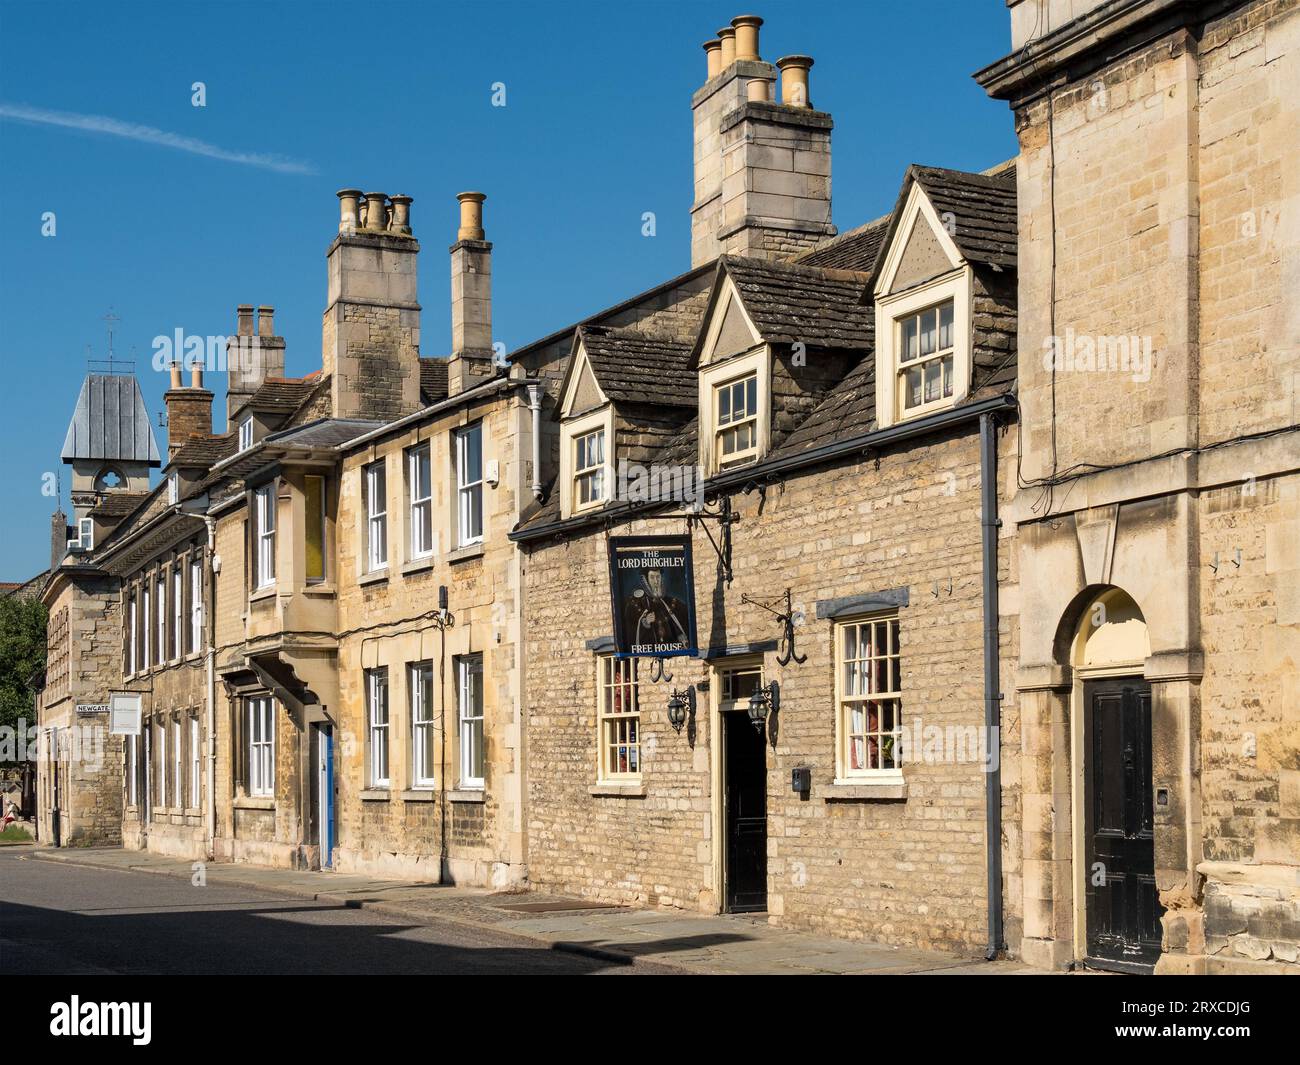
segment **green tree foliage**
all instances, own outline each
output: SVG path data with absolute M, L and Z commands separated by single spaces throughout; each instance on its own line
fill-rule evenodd
M 0 598 L 0 726 L 17 729 L 20 718 L 28 728 L 35 723 L 35 679 L 45 668 L 47 611 L 39 601 L 8 596 Z

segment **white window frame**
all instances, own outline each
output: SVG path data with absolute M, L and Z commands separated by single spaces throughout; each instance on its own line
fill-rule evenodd
M 607 404 L 594 411 L 562 422 L 561 431 L 562 478 L 560 483 L 562 516 L 566 516 L 600 508 L 613 499 L 615 484 L 615 443 L 613 408 Z M 578 471 L 576 467 L 577 441 L 595 432 L 603 432 L 605 441 L 602 498 L 584 504 L 579 502 L 577 487 Z
M 733 421 L 726 426 L 718 425 L 718 403 L 720 390 L 752 375 L 755 379 L 755 400 L 757 408 L 753 417 L 755 438 L 753 446 L 727 457 L 725 469 L 729 469 L 761 459 L 767 450 L 770 437 L 771 397 L 771 361 L 769 347 L 763 345 L 740 355 L 728 358 L 701 368 L 699 375 L 699 406 L 701 426 L 700 443 L 702 465 L 710 477 L 724 469 L 718 443 L 720 433 L 737 424 Z
M 365 512 L 366 572 L 376 572 L 386 569 L 388 564 L 387 509 L 387 492 L 386 459 L 381 459 L 362 468 L 365 499 Z
M 174 714 L 170 721 L 172 733 L 173 782 L 174 798 L 173 808 L 179 810 L 184 808 L 184 795 L 186 779 L 182 724 L 179 714 Z
M 255 509 L 255 586 L 258 590 L 273 586 L 276 581 L 276 534 L 277 484 L 273 482 L 256 488 L 254 493 Z
M 484 717 L 484 660 L 481 654 L 459 656 L 455 659 L 457 690 L 457 712 L 460 758 L 460 787 L 466 789 L 484 789 L 486 761 Z M 479 771 L 477 775 L 473 772 L 476 751 Z M 478 702 L 476 708 L 473 696 L 476 691 Z M 475 687 L 473 679 L 476 675 L 478 679 Z
M 160 570 L 154 579 L 155 601 L 154 607 L 156 616 L 156 649 L 155 664 L 162 665 L 167 662 L 167 616 L 166 591 L 167 585 L 165 571 Z
M 245 700 L 248 732 L 246 744 L 248 772 L 247 786 L 249 797 L 274 797 L 275 773 L 275 741 L 276 719 L 274 698 L 268 695 L 250 697 Z
M 251 415 L 250 415 L 240 422 L 238 430 L 238 450 L 241 452 L 251 448 L 253 444 L 253 420 Z
M 124 775 L 126 787 L 126 804 L 130 807 L 138 806 L 138 736 L 129 734 L 124 737 Z
M 191 712 L 189 717 L 190 783 L 190 796 L 189 809 L 199 809 L 201 804 L 202 747 L 199 719 L 197 712 Z
M 183 655 L 183 575 L 178 562 L 171 570 L 172 580 L 172 615 L 170 637 L 170 656 L 173 661 L 178 661 Z
M 165 808 L 168 794 L 167 785 L 168 757 L 168 747 L 167 722 L 165 718 L 160 716 L 153 721 L 156 739 L 156 749 L 153 753 L 157 761 L 157 781 L 158 785 L 156 796 L 159 807 Z
M 76 540 L 70 542 L 83 551 L 89 551 L 93 549 L 94 518 L 86 517 L 78 520 L 78 534 Z
M 389 683 L 387 669 L 382 667 L 365 671 L 366 705 L 368 786 L 372 788 L 388 788 L 391 784 L 391 713 Z M 382 721 L 378 714 L 382 710 Z
M 203 595 L 202 562 L 201 558 L 193 558 L 190 562 L 190 623 L 189 627 L 190 645 L 189 649 L 191 653 L 201 651 L 203 644 Z
M 128 598 L 129 631 L 128 636 L 128 673 L 134 675 L 139 669 L 139 657 L 138 598 L 136 593 L 132 592 Z
M 411 785 L 413 789 L 430 789 L 436 787 L 436 768 L 432 757 L 427 750 L 426 736 L 435 738 L 436 727 L 434 715 L 434 681 L 432 660 L 411 663 L 408 667 L 408 683 L 411 731 Z
M 147 670 L 151 665 L 151 652 L 152 626 L 150 578 L 146 576 L 141 584 L 142 594 L 142 623 L 141 627 L 142 639 L 142 653 L 141 668 Z
M 597 781 L 624 783 L 640 781 L 643 770 L 643 754 L 638 666 L 637 658 L 619 658 L 613 654 L 597 656 L 597 744 L 598 752 Z M 628 768 L 622 770 L 616 762 L 623 762 Z M 623 708 L 616 709 L 621 699 Z M 625 709 L 629 701 L 632 709 Z
M 903 781 L 903 768 L 900 757 L 899 738 L 903 729 L 902 662 L 899 641 L 901 631 L 898 611 L 891 611 L 836 619 L 833 626 L 833 654 L 835 674 L 836 783 Z M 877 711 L 876 728 L 870 728 L 869 705 L 892 703 L 893 729 L 884 728 L 886 718 Z M 861 631 L 870 627 L 875 641 L 884 632 L 885 643 L 873 642 L 871 654 L 862 654 Z M 886 688 L 878 687 L 873 666 L 880 661 L 885 664 Z M 850 632 L 856 633 L 858 654 L 849 657 L 846 646 Z M 851 716 L 857 705 L 863 706 L 862 729 L 855 728 Z M 862 737 L 858 766 L 854 765 L 854 737 Z M 870 766 L 870 762 L 893 761 L 893 766 Z M 892 753 L 888 754 L 887 738 L 893 734 Z M 877 743 L 875 756 L 870 750 L 873 736 Z M 894 684 L 889 683 L 891 661 Z M 850 665 L 859 664 L 850 677 Z
M 454 430 L 454 443 L 456 486 L 456 523 L 458 548 L 484 542 L 485 508 L 483 472 L 486 462 L 484 450 L 485 439 L 482 420 Z M 475 471 L 468 470 L 468 440 L 478 435 L 479 468 Z M 478 531 L 472 529 L 473 501 L 478 500 Z M 476 477 L 472 479 L 466 475 L 476 471 Z
M 410 559 L 426 558 L 434 554 L 435 536 L 433 516 L 432 443 L 426 441 L 407 450 L 407 481 L 409 502 L 408 521 L 408 550 Z M 420 469 L 422 465 L 426 471 L 427 492 L 420 494 Z
M 905 202 L 899 226 L 885 256 L 874 292 L 876 329 L 876 424 L 881 428 L 955 406 L 969 395 L 972 376 L 972 332 L 973 274 L 920 185 L 913 185 Z M 901 321 L 926 308 L 953 300 L 953 396 L 904 411 L 899 392 Z M 918 226 L 928 225 L 947 258 L 951 269 L 917 286 L 899 291 L 892 290 L 908 244 Z

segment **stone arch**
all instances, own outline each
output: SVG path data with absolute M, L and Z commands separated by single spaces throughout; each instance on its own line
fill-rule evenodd
M 117 465 L 109 464 L 101 468 L 94 478 L 94 491 L 102 491 L 127 488 L 128 480 L 124 472 Z M 115 478 L 114 482 L 110 484 L 110 478 Z
M 1146 612 L 1132 595 L 1119 586 L 1107 584 L 1090 584 L 1077 593 L 1061 613 L 1053 639 L 1053 661 L 1059 666 L 1078 667 L 1086 664 L 1079 654 L 1080 650 L 1078 642 L 1088 628 L 1098 628 L 1089 622 L 1096 617 L 1103 626 L 1109 621 L 1138 621 L 1147 642 L 1144 657 L 1151 654 Z

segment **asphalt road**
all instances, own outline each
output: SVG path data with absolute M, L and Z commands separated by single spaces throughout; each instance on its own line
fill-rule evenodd
M 31 858 L 28 847 L 0 847 L 0 973 L 7 975 L 141 974 L 447 974 L 614 974 L 673 973 L 672 969 L 647 965 L 625 966 L 558 951 L 524 938 L 443 921 L 412 922 L 367 911 L 230 886 L 192 887 L 188 881 L 157 875 L 65 865 Z

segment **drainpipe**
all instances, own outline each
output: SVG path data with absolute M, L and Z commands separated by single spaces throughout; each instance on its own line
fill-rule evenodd
M 208 800 L 206 813 L 208 853 L 209 860 L 215 860 L 216 799 L 215 792 L 215 767 L 217 752 L 215 738 L 215 663 L 216 577 L 220 564 L 216 551 L 216 523 L 213 517 L 204 515 L 209 547 L 209 564 L 207 568 L 208 600 L 209 610 L 203 620 L 207 635 L 206 673 L 207 685 L 207 724 L 208 752 L 206 772 Z
M 991 768 L 986 766 L 986 834 L 988 938 L 986 960 L 994 960 L 1004 948 L 1001 846 L 1002 828 L 1000 770 L 1000 701 L 1000 672 L 997 538 L 1001 522 L 998 516 L 997 481 L 996 424 L 992 412 L 980 415 L 981 526 L 982 538 L 984 689 L 984 718 L 986 742 L 993 756 Z
M 540 470 L 541 444 L 541 417 L 540 384 L 529 384 L 527 388 L 529 405 L 532 415 L 531 454 L 532 464 L 532 482 L 530 486 L 535 499 L 541 500 L 542 492 L 542 486 Z

